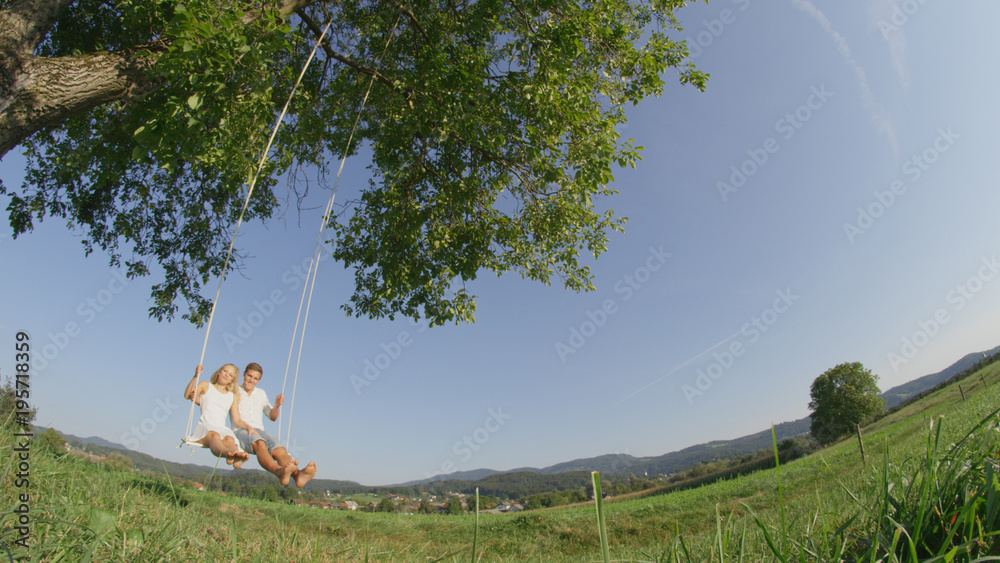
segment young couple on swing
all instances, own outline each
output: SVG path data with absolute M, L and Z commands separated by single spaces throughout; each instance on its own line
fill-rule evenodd
M 264 390 L 255 388 L 262 375 L 262 367 L 256 363 L 249 363 L 244 371 L 243 386 L 237 386 L 238 368 L 232 364 L 226 364 L 213 374 L 210 381 L 197 381 L 204 367 L 197 365 L 194 377 L 188 385 L 184 394 L 185 400 L 192 400 L 201 407 L 201 415 L 193 433 L 188 439 L 209 448 L 216 457 L 225 457 L 228 464 L 238 468 L 249 458 L 248 451 L 255 454 L 261 467 L 278 477 L 283 486 L 292 481 L 301 488 L 316 474 L 316 463 L 309 462 L 305 468 L 299 469 L 297 460 L 292 459 L 285 448 L 272 436 L 263 429 L 262 415 L 266 415 L 273 421 L 277 420 L 279 408 L 283 403 L 283 395 L 279 394 L 272 408 Z M 225 425 L 225 414 L 229 414 L 235 431 Z

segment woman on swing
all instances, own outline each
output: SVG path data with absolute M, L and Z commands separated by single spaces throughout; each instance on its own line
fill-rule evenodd
M 192 400 L 201 407 L 201 415 L 192 435 L 187 439 L 197 442 L 210 449 L 214 456 L 226 458 L 227 463 L 238 468 L 249 458 L 249 454 L 240 449 L 235 435 L 231 429 L 227 427 L 225 419 L 232 409 L 234 401 L 238 401 L 238 396 L 234 391 L 237 383 L 238 369 L 234 364 L 226 364 L 213 374 L 210 381 L 197 381 L 204 367 L 198 364 L 193 378 L 188 384 L 184 394 L 185 400 Z M 241 421 L 233 420 L 238 426 Z

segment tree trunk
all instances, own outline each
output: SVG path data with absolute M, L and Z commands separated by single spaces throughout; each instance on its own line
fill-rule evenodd
M 109 54 L 51 59 L 35 57 L 33 52 L 72 0 L 15 0 L 5 9 L 0 11 L 0 157 L 45 126 L 56 124 L 75 112 L 86 110 L 123 94 L 125 81 L 112 58 L 120 58 Z
M 104 52 L 73 57 L 48 58 L 5 53 L 0 53 L 0 83 L 10 88 L 0 87 L 0 157 L 38 131 L 46 127 L 56 126 L 69 117 L 109 102 L 126 98 L 131 93 L 147 90 L 150 86 L 144 77 L 153 62 L 150 58 Z M 15 69 L 9 75 L 7 69 Z
M 113 101 L 138 97 L 156 87 L 149 81 L 147 72 L 155 63 L 157 55 L 147 47 L 137 46 L 133 49 L 117 52 L 98 52 L 69 57 L 48 58 L 35 56 L 34 51 L 72 0 L 14 0 L 8 7 L 0 11 L 0 158 L 40 130 L 58 125 L 69 117 Z M 309 4 L 314 0 L 278 0 L 279 13 L 284 17 Z

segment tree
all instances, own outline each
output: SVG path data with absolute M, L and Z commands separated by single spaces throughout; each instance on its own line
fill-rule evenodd
M 500 503 L 495 496 L 482 494 L 479 497 L 479 506 L 480 510 L 486 510 L 494 508 Z M 475 511 L 476 507 L 476 498 L 474 494 L 470 494 L 466 499 L 466 506 L 469 511 Z
M 54 452 L 61 453 L 65 453 L 67 442 L 61 435 L 52 428 L 48 428 L 46 431 L 39 435 L 38 439 L 40 444 Z
M 854 430 L 857 425 L 867 423 L 885 410 L 886 402 L 879 395 L 880 391 L 877 385 L 878 377 L 858 362 L 837 365 L 816 378 L 812 384 L 809 408 L 813 411 L 811 415 L 811 434 L 823 444 L 827 444 Z
M 452 496 L 447 502 L 445 508 L 446 513 L 450 515 L 460 515 L 464 513 L 464 507 L 462 501 L 457 497 Z
M 267 501 L 274 502 L 280 502 L 281 499 L 278 495 L 277 490 L 273 486 L 269 484 L 263 490 L 262 498 Z
M 101 463 L 112 470 L 121 471 L 129 471 L 133 469 L 133 462 L 127 457 L 120 454 L 111 454 L 101 460 Z
M 379 512 L 394 513 L 396 510 L 396 505 L 390 498 L 386 497 L 387 498 L 383 498 L 377 506 L 377 511 Z
M 613 168 L 637 163 L 639 147 L 619 139 L 616 127 L 625 121 L 624 108 L 662 91 L 662 72 L 677 67 L 681 81 L 703 89 L 708 78 L 689 62 L 687 46 L 664 35 L 677 27 L 675 13 L 687 0 L 495 0 L 465 1 L 279 0 L 272 2 L 181 0 L 0 0 L 0 157 L 20 145 L 28 161 L 26 183 L 18 189 L 0 184 L 15 237 L 27 233 L 45 217 L 57 217 L 82 234 L 85 253 L 100 249 L 130 277 L 156 275 L 150 315 L 159 320 L 174 318 L 181 300 L 188 306 L 182 317 L 201 325 L 211 307 L 201 287 L 220 274 L 245 185 L 265 147 L 266 137 L 323 24 L 332 21 L 331 31 L 305 76 L 247 208 L 248 219 L 267 220 L 279 209 L 278 177 L 289 175 L 288 198 L 301 197 L 309 189 L 297 172 L 307 168 L 325 176 L 342 154 L 370 148 L 373 179 L 358 199 L 332 219 L 334 256 L 355 272 L 355 291 L 343 308 L 354 316 L 427 318 L 434 324 L 474 320 L 475 302 L 466 285 L 482 271 L 510 272 L 547 284 L 556 276 L 569 290 L 593 290 L 589 267 L 580 264 L 581 251 L 598 257 L 606 248 L 609 232 L 623 229 L 624 219 L 596 206 L 598 199 L 612 195 Z M 360 118 L 356 135 L 347 146 L 356 115 Z M 373 89 L 363 110 L 360 105 L 370 84 Z
M 434 506 L 430 503 L 428 499 L 425 498 L 420 501 L 417 512 L 421 514 L 431 514 L 435 512 Z

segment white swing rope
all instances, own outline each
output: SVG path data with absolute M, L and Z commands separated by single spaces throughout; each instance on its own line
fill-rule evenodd
M 294 95 L 326 34 L 332 24 L 333 18 L 331 18 L 315 43 L 312 51 L 304 64 L 296 82 L 292 88 L 282 110 L 279 115 L 264 150 L 261 155 L 257 168 L 249 184 L 246 197 L 244 202 L 229 246 L 217 289 L 210 312 L 207 325 L 201 354 L 198 365 L 202 365 L 206 351 L 213 318 L 234 246 L 243 218 L 258 178 L 266 161 L 280 126 L 286 114 Z M 183 442 L 189 445 L 203 445 L 187 440 L 192 432 L 195 401 L 193 396 Z
M 322 220 L 307 274 L 297 316 L 282 386 L 282 395 L 285 391 L 300 318 L 302 322 L 302 330 L 299 336 L 298 350 L 293 380 L 292 393 L 288 409 L 288 422 L 285 439 L 281 440 L 281 432 L 282 422 L 279 416 L 278 442 L 288 445 L 291 437 L 291 424 L 294 405 L 294 401 L 306 327 L 321 254 L 323 240 L 327 231 L 336 194 L 352 141 L 375 80 L 375 75 L 373 74 L 361 103 L 348 139 Z M 374 68 L 376 74 L 398 27 L 400 16 L 396 21 L 384 48 Z M 305 313 L 303 318 L 302 313 L 303 302 L 305 302 Z

